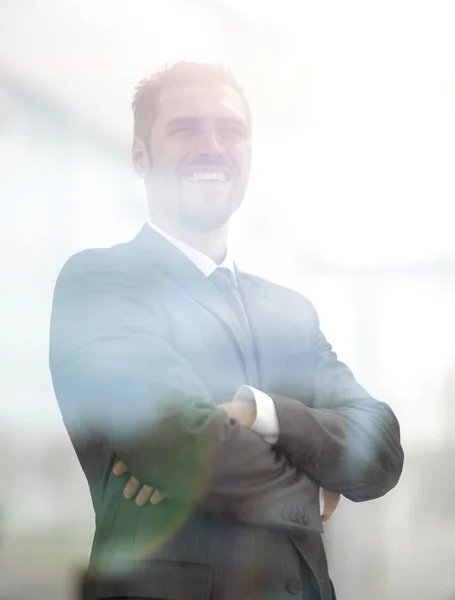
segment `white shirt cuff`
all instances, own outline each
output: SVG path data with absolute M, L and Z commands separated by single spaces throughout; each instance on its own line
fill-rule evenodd
M 267 394 L 251 386 L 245 385 L 239 388 L 232 400 L 236 401 L 255 402 L 256 406 L 256 418 L 250 430 L 255 432 L 263 438 L 263 440 L 270 444 L 276 443 L 279 436 L 279 424 L 275 406 L 273 399 Z
M 322 518 L 322 516 L 324 512 L 324 491 L 322 487 L 320 487 L 319 490 L 319 498 L 320 514 Z

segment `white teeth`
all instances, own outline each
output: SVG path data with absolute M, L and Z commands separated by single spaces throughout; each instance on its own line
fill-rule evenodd
M 209 181 L 226 182 L 228 178 L 226 173 L 218 172 L 195 172 L 188 175 L 187 179 L 194 182 L 205 181 Z

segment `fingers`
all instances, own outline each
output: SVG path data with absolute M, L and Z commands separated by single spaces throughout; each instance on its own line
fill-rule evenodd
M 154 505 L 159 504 L 163 499 L 163 497 L 159 491 L 152 487 L 147 485 L 142 486 L 138 479 L 133 476 L 131 476 L 124 488 L 123 494 L 126 499 L 130 499 L 136 496 L 135 501 L 136 505 L 143 506 L 149 502 Z M 120 460 L 114 465 L 113 473 L 118 476 L 124 474 L 126 471 L 126 464 Z
M 135 501 L 138 506 L 143 506 L 149 501 L 154 490 L 151 486 L 143 485 L 136 497 Z
M 125 463 L 121 460 L 120 460 L 118 461 L 117 461 L 113 468 L 113 474 L 117 476 L 119 476 L 125 473 L 126 471 L 126 467 Z
M 140 484 L 138 480 L 133 476 L 128 480 L 128 481 L 124 489 L 124 490 L 123 494 L 126 499 L 130 499 L 135 496 L 139 488 Z
M 163 497 L 159 491 L 160 490 L 155 490 L 151 498 L 150 499 L 150 503 L 155 505 L 160 503 L 163 499 Z
M 149 502 L 154 505 L 159 504 L 163 499 L 163 497 L 159 491 L 147 485 L 141 486 L 140 482 L 133 476 L 127 481 L 123 494 L 126 499 L 130 499 L 136 496 L 135 501 L 136 505 L 143 506 Z

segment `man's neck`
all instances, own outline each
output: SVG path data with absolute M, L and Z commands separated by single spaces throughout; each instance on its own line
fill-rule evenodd
M 201 233 L 189 231 L 178 224 L 169 222 L 166 220 L 155 215 L 151 215 L 152 224 L 183 243 L 196 249 L 212 259 L 215 263 L 220 264 L 224 259 L 226 255 L 228 230 L 228 223 L 221 228 L 207 233 Z

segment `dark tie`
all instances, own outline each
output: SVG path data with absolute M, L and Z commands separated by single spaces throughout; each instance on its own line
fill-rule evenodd
M 247 316 L 243 304 L 239 289 L 235 281 L 234 274 L 229 269 L 222 267 L 218 267 L 209 277 L 209 279 L 218 290 L 229 306 L 247 335 L 251 335 Z

